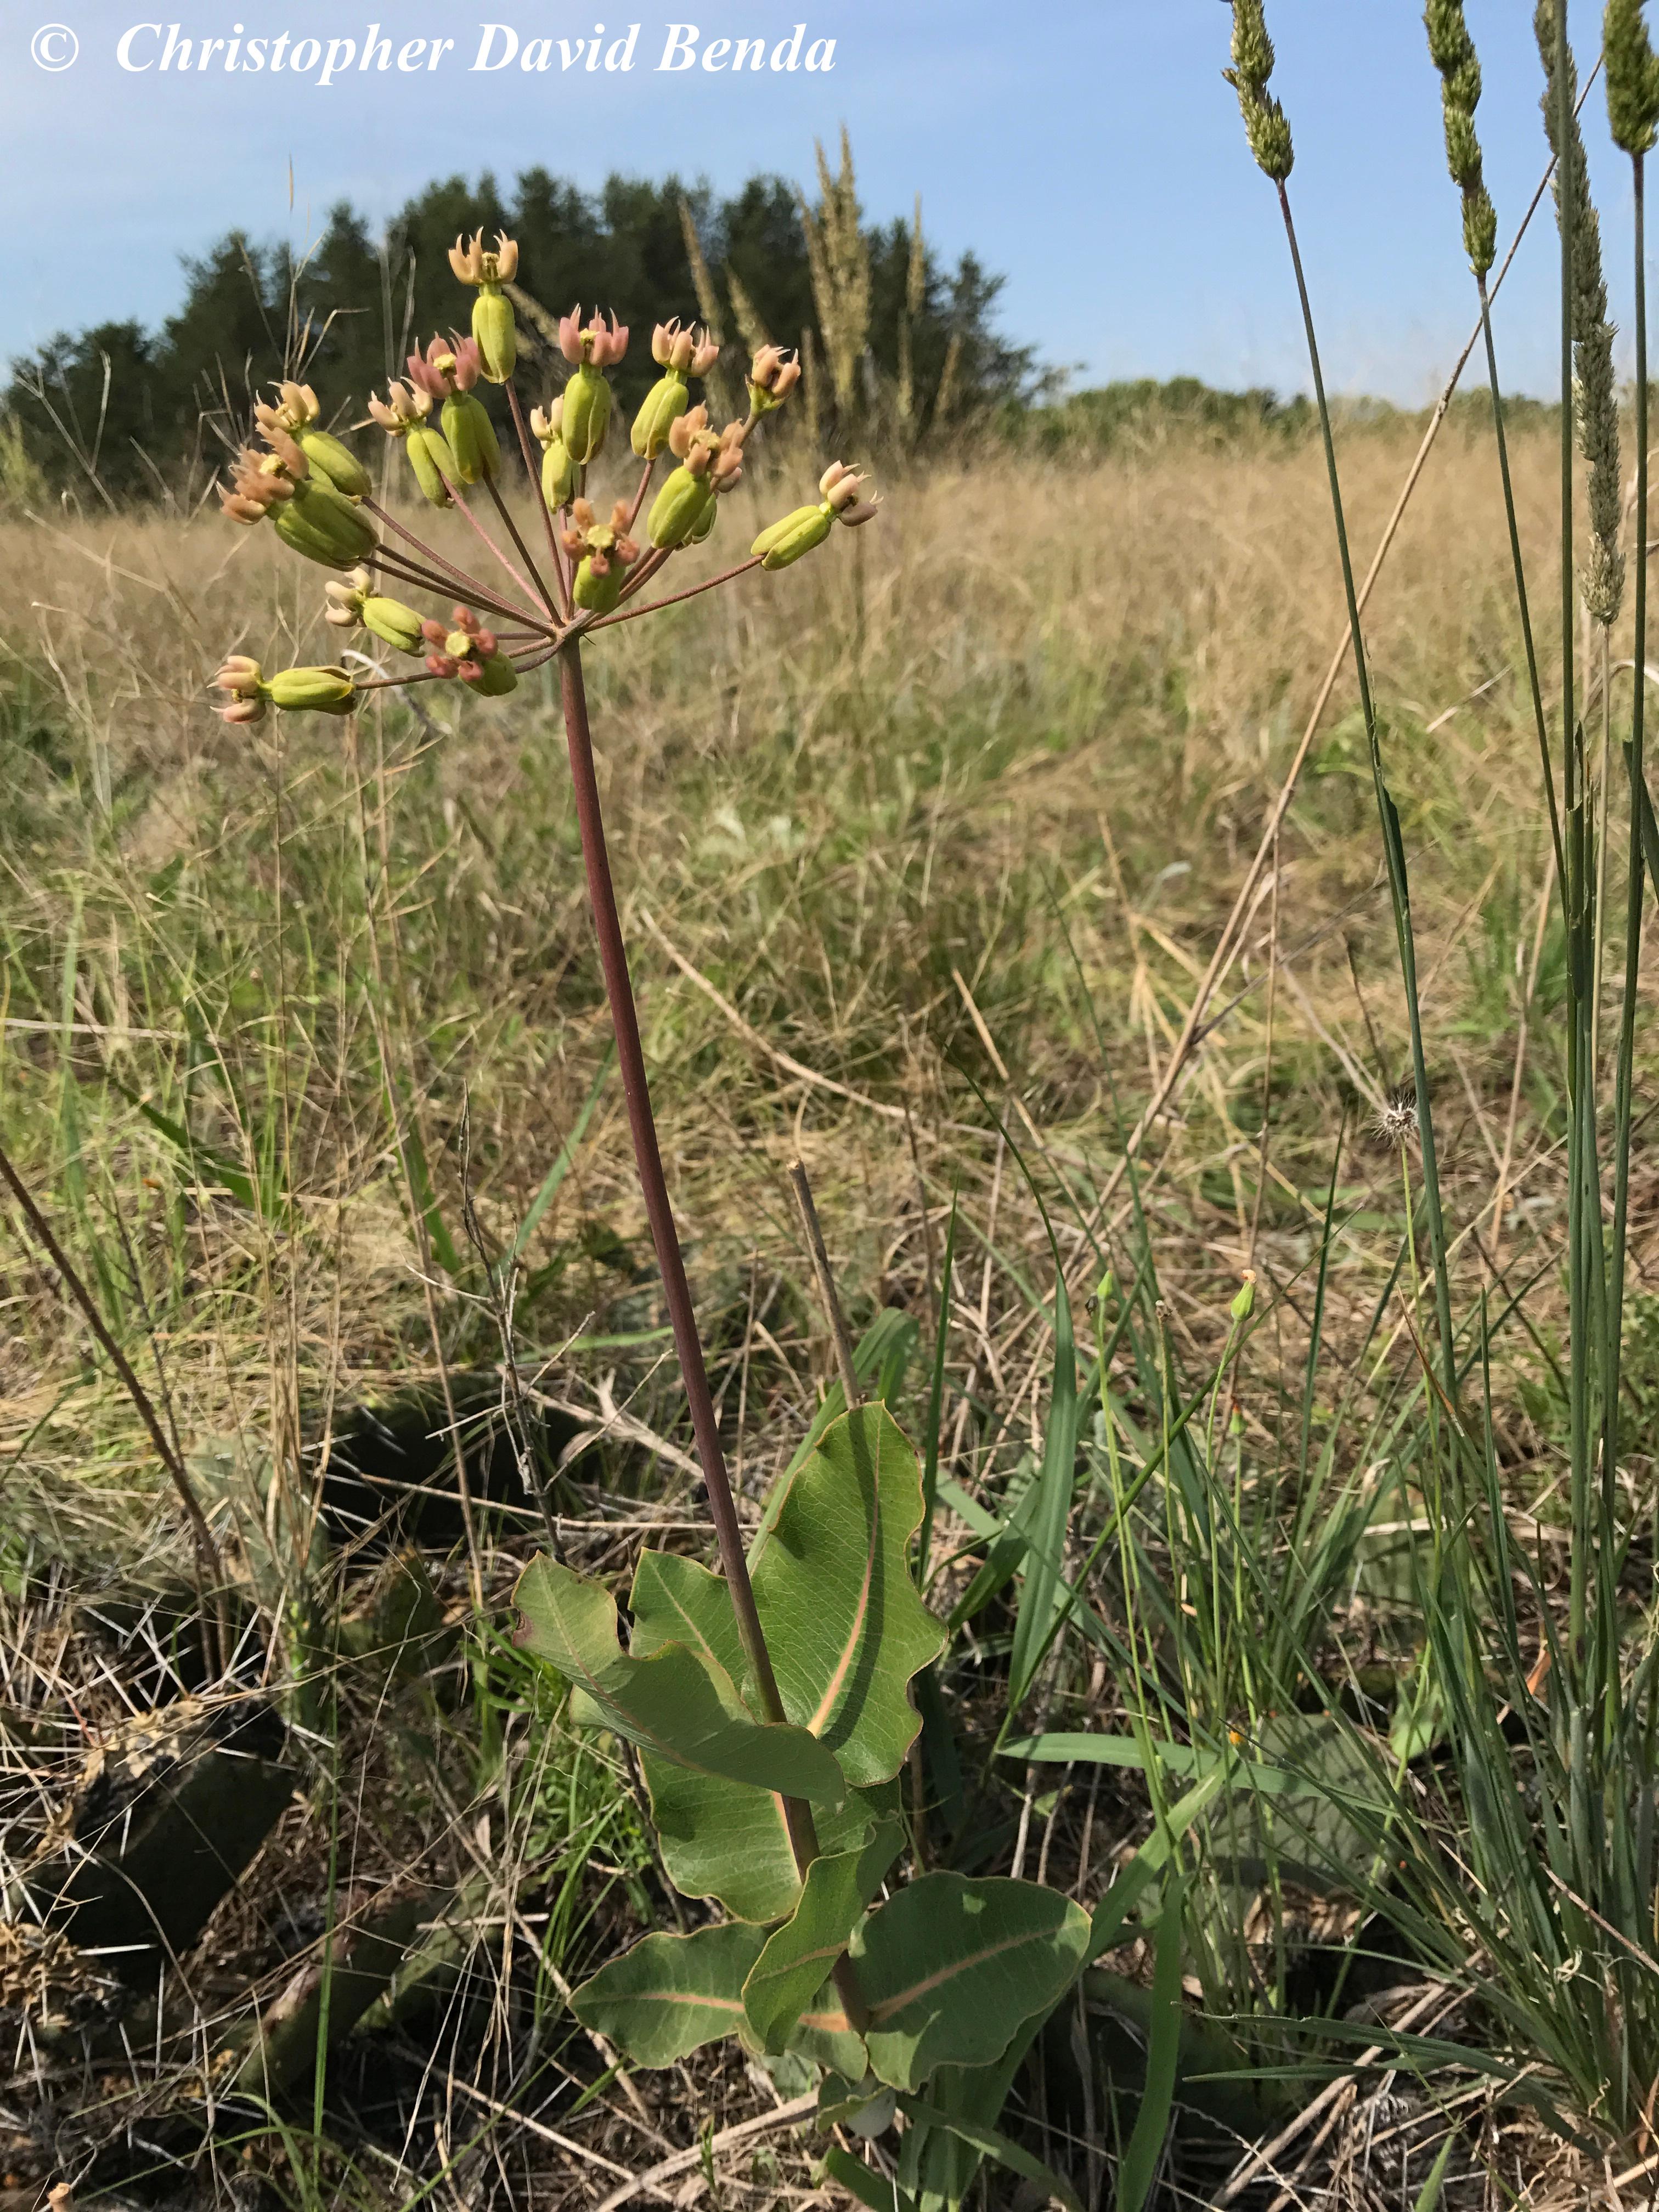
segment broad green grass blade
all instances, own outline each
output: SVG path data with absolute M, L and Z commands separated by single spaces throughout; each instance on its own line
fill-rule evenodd
M 823 2172 L 873 2212 L 919 2212 L 915 2198 L 900 2191 L 896 2185 L 837 2146 L 831 2146 L 823 2155 Z
M 939 1316 L 926 1434 L 922 1480 L 923 1514 L 917 1547 L 917 1581 L 926 1587 L 937 1492 L 946 1358 L 950 1333 L 950 1304 L 957 1223 L 957 1205 L 953 1198 L 942 1263 L 939 1301 Z
M 1177 2074 L 1182 2019 L 1181 1990 L 1185 1884 L 1174 1879 L 1168 1885 L 1158 1929 L 1152 2000 L 1152 2027 L 1147 2054 L 1146 2081 L 1135 2125 L 1119 2166 L 1116 2212 L 1143 2212 L 1156 2180 L 1166 2140 Z
M 1010 1657 L 1010 1710 L 1018 1711 L 1030 1692 L 1047 1649 L 1061 1596 L 1061 1568 L 1070 1518 L 1079 1425 L 1079 1405 L 1071 1308 L 1062 1272 L 1056 1270 L 1054 1305 L 1054 1364 L 1042 1458 L 1028 1527 L 1030 1548 Z
M 944 2110 L 924 2099 L 906 2097 L 901 2100 L 901 2108 L 912 2122 L 942 2129 L 1045 2192 L 1048 2200 L 1059 2203 L 1069 2212 L 1083 2212 L 1082 2203 L 1069 2183 L 1044 2162 L 997 2130 Z

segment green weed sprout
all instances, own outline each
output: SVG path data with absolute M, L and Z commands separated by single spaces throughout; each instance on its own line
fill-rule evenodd
M 260 445 L 242 451 L 222 499 L 228 514 L 327 570 L 325 620 L 392 656 L 362 677 L 341 665 L 265 672 L 247 654 L 229 657 L 216 676 L 228 722 L 256 724 L 270 710 L 351 715 L 372 696 L 424 683 L 461 684 L 488 700 L 509 696 L 526 672 L 556 662 L 589 895 L 639 1171 L 723 1570 L 647 1550 L 636 1565 L 625 1646 L 611 1591 L 547 1556 L 527 1567 L 515 1591 L 522 1644 L 571 1686 L 570 1717 L 637 1747 L 669 1879 L 728 1916 L 686 1936 L 651 1934 L 575 1993 L 576 2014 L 641 2065 L 665 2065 L 734 2030 L 755 2051 L 803 2053 L 827 2069 L 836 2112 L 915 2098 L 942 2069 L 1012 2069 L 1092 1954 L 1090 1917 L 1061 1894 L 1031 1882 L 923 1872 L 878 1901 L 907 1842 L 898 1783 L 921 1727 L 911 1684 L 942 1652 L 945 1632 L 919 1596 L 910 1558 L 925 1505 L 918 1457 L 883 1405 L 850 1403 L 796 1455 L 745 1553 L 662 1167 L 603 823 L 580 654 L 589 635 L 757 572 L 786 568 L 878 513 L 863 472 L 836 460 L 809 500 L 760 532 L 744 560 L 677 593 L 646 601 L 642 588 L 715 532 L 756 426 L 785 404 L 800 375 L 795 359 L 767 344 L 751 360 L 746 416 L 718 429 L 690 390 L 716 359 L 711 339 L 671 319 L 652 338 L 659 375 L 629 433 L 638 481 L 608 506 L 589 495 L 589 473 L 619 428 L 608 372 L 624 357 L 630 333 L 613 318 L 573 310 L 557 325 L 569 374 L 561 393 L 526 415 L 518 393 L 514 241 L 473 237 L 450 254 L 455 276 L 475 292 L 469 333 L 434 338 L 368 410 L 406 459 L 420 498 L 462 519 L 494 563 L 485 576 L 459 568 L 374 497 L 367 471 L 319 423 L 316 393 L 289 381 L 258 413 Z M 504 460 L 477 386 L 503 386 L 544 542 L 538 561 L 503 495 Z M 410 589 L 453 602 L 441 617 L 405 600 Z M 505 544 L 472 507 L 479 490 L 493 507 Z M 1007 2084 L 976 2121 L 980 2149 Z

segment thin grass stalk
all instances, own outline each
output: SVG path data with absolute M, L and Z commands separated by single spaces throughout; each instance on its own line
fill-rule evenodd
M 1589 856 L 1585 846 L 1583 734 L 1576 713 L 1577 588 L 1574 568 L 1575 416 L 1574 360 L 1575 161 L 1578 157 L 1571 86 L 1571 61 L 1565 5 L 1558 0 L 1554 10 L 1559 218 L 1560 245 L 1561 502 L 1560 506 L 1562 699 L 1566 854 L 1565 908 L 1568 934 L 1568 1071 L 1570 1125 L 1568 1157 L 1570 1504 L 1572 1536 L 1570 1576 L 1570 1640 L 1574 1655 L 1582 1655 L 1587 1618 L 1593 1476 L 1591 1456 L 1592 1308 L 1586 1216 L 1587 1155 L 1594 1147 L 1594 1069 L 1589 1062 L 1589 983 L 1595 963 L 1586 902 Z M 1570 1827 L 1588 1843 L 1582 1760 L 1571 1762 Z
M 1561 821 L 1522 554 L 1492 326 L 1489 289 L 1484 272 L 1477 279 L 1502 487 L 1527 670 L 1559 884 L 1565 897 L 1565 872 Z
M 1334 441 L 1331 416 L 1304 266 L 1285 185 L 1280 179 L 1277 189 L 1300 301 L 1321 427 L 1345 587 L 1352 652 L 1382 836 L 1391 902 L 1408 1016 L 1426 1221 L 1434 1278 L 1437 1319 L 1446 1386 L 1455 1398 L 1458 1383 L 1445 1236 L 1417 980 L 1415 942 L 1405 859 L 1398 817 L 1386 783 Z
M 1633 695 L 1628 761 L 1630 816 L 1624 981 L 1615 1088 L 1613 1137 L 1614 1176 L 1603 1465 L 1609 1505 L 1619 1460 L 1623 1312 L 1626 1271 L 1633 1060 L 1644 879 L 1640 823 L 1644 783 L 1644 750 L 1649 503 L 1649 408 L 1644 246 L 1644 156 L 1640 152 L 1632 155 L 1633 179 L 1637 462 Z

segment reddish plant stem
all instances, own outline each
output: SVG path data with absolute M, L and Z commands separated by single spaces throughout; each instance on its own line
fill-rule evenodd
M 532 492 L 543 521 L 562 612 L 568 614 L 571 609 L 570 582 L 562 550 L 559 543 L 551 512 L 541 493 L 541 473 L 533 456 L 532 441 L 514 380 L 509 379 L 505 387 Z
M 476 587 L 477 580 L 412 532 L 373 499 L 365 497 L 362 505 L 417 550 L 439 574 L 432 587 L 449 592 L 459 586 Z M 520 611 L 529 616 L 533 611 L 526 609 Z M 400 554 L 398 557 L 407 560 L 410 556 Z M 382 545 L 380 552 L 388 550 Z
M 595 629 L 625 622 L 690 599 L 730 581 L 760 565 L 760 556 L 754 557 L 721 574 L 689 588 L 685 591 L 599 618 L 592 626 Z
M 641 510 L 655 467 L 655 459 L 647 459 L 645 464 L 639 485 L 629 513 L 628 528 L 630 534 Z
M 465 501 L 463 487 L 453 483 L 440 471 L 440 479 L 444 484 L 456 509 L 482 543 L 527 598 L 533 599 L 537 596 L 534 588 L 513 564 L 482 526 Z
M 744 1649 L 769 1723 L 787 1721 L 755 1601 L 654 1124 L 638 1021 L 606 846 L 578 641 L 571 639 L 560 653 L 562 702 L 589 897 L 613 1027 L 636 1166 L 663 1284 L 723 1569 Z M 802 1875 L 820 1852 L 814 1820 L 806 1801 L 782 1800 L 793 1855 Z M 866 2015 L 845 1955 L 836 1968 L 837 1985 L 854 2023 Z
M 422 669 L 404 676 L 364 678 L 354 679 L 354 690 L 359 693 L 378 689 L 402 689 L 420 682 L 456 680 L 446 676 L 441 676 L 434 672 Z
M 635 595 L 650 578 L 662 568 L 676 549 L 656 548 L 647 553 L 636 565 L 623 586 L 621 596 L 624 600 Z
M 491 498 L 522 559 L 536 587 L 537 595 L 550 617 L 556 617 L 556 604 L 543 579 L 503 497 L 495 477 L 491 476 L 484 478 Z
M 368 560 L 365 565 L 383 569 L 396 580 L 450 597 L 460 595 L 467 603 L 531 626 L 538 635 L 550 637 L 558 634 L 556 628 L 536 613 L 489 592 L 475 579 L 464 575 L 440 576 L 406 556 L 381 545 Z

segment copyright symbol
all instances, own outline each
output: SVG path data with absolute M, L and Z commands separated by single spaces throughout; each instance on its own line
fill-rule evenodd
M 32 58 L 39 67 L 50 72 L 59 72 L 70 67 L 78 57 L 79 45 L 77 35 L 66 25 L 53 23 L 40 27 L 33 36 L 30 47 Z

